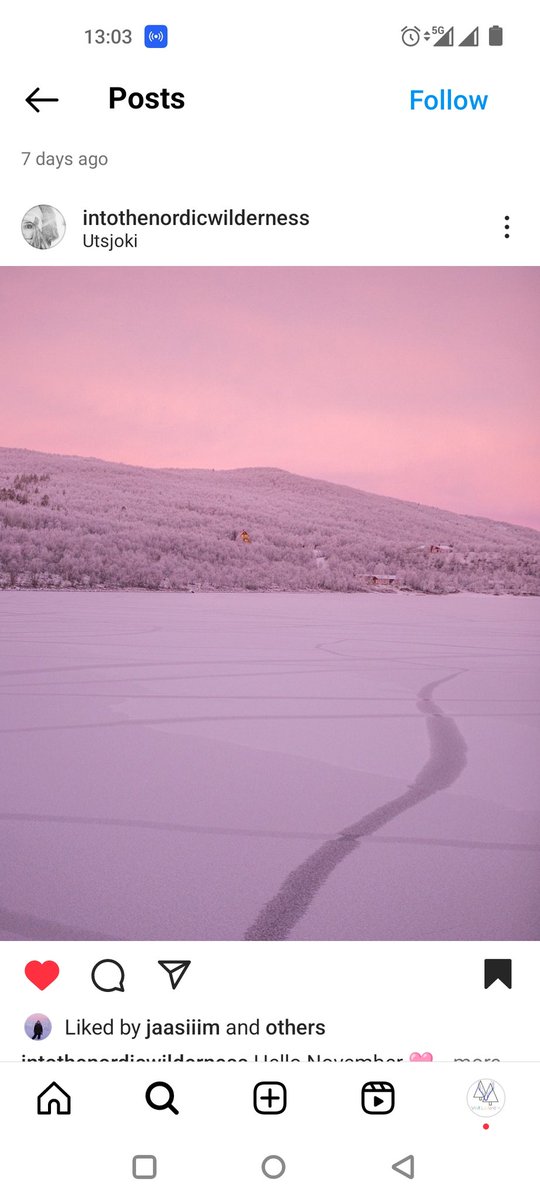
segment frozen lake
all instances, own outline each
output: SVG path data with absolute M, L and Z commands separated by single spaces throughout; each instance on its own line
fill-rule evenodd
M 4 592 L 0 593 L 2 822 L 0 936 L 4 939 L 57 938 L 200 939 L 526 939 L 540 936 L 539 599 L 469 595 L 213 594 Z

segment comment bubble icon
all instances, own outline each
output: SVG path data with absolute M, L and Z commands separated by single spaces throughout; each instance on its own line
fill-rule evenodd
M 91 973 L 91 978 L 94 985 L 97 989 L 106 992 L 113 992 L 115 991 L 124 992 L 124 984 L 125 974 L 123 966 L 116 960 L 112 959 L 102 959 L 93 966 Z

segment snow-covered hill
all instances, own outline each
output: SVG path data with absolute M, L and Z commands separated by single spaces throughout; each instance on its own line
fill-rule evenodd
M 400 586 L 434 593 L 460 590 L 540 594 L 540 533 L 534 530 L 436 509 L 267 468 L 249 468 L 225 471 L 154 469 L 16 449 L 0 449 L 0 585 L 30 587 L 111 587 L 299 590 L 303 589 L 360 590 Z

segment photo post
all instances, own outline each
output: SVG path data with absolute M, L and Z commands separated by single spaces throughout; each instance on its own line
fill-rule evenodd
M 538 1174 L 535 1096 L 539 1085 L 540 791 L 539 714 L 540 558 L 540 202 L 537 154 L 539 10 L 530 0 L 496 10 L 485 0 L 473 9 L 358 5 L 352 0 L 278 0 L 268 9 L 243 0 L 143 9 L 137 0 L 46 8 L 30 0 L 23 17 L 8 3 L 0 46 L 4 183 L 0 235 L 0 914 L 2 1192 L 13 1200 L 130 1200 L 146 1190 L 157 1200 L 266 1200 L 269 1190 L 292 1200 L 393 1200 L 411 1185 L 416 1200 L 527 1197 Z

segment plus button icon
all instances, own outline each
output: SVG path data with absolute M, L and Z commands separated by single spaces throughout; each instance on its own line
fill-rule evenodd
M 255 1085 L 253 1099 L 255 1111 L 260 1114 L 269 1115 L 279 1115 L 285 1111 L 287 1102 L 287 1094 L 285 1085 L 280 1082 L 272 1081 L 263 1081 Z

